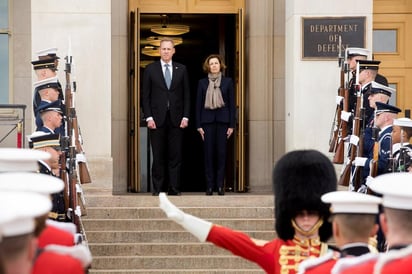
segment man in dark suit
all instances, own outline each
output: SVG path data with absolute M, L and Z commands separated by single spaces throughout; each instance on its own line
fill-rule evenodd
M 172 57 L 175 53 L 174 42 L 170 39 L 163 39 L 160 43 L 160 60 L 147 66 L 144 72 L 142 95 L 143 112 L 150 132 L 150 137 L 153 156 L 152 173 L 153 191 L 153 195 L 158 195 L 166 185 L 167 181 L 169 184 L 168 195 L 180 195 L 180 179 L 182 152 L 183 129 L 188 126 L 188 122 L 190 103 L 190 94 L 188 74 L 185 66 L 176 62 L 172 62 Z

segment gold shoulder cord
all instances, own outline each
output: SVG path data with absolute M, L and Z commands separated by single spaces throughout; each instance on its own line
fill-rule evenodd
M 294 245 L 290 246 L 286 245 L 282 245 L 279 250 L 279 254 L 280 274 L 289 274 L 290 270 L 297 272 L 300 262 L 310 257 L 318 257 L 326 253 L 328 249 L 328 244 L 322 243 L 318 237 L 316 238 L 300 239 L 295 236 L 293 240 Z M 313 234 L 314 231 L 317 231 L 324 221 L 320 220 L 317 224 L 316 223 L 309 233 Z M 296 224 L 292 221 L 292 225 L 296 228 Z

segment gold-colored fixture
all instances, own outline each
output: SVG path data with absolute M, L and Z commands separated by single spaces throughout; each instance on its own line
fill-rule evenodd
M 150 28 L 152 32 L 156 33 L 160 35 L 169 36 L 181 35 L 189 32 L 190 31 L 190 27 L 186 25 L 174 24 L 169 24 L 169 19 L 167 15 L 163 14 L 162 16 L 161 14 L 161 24 L 159 25 L 155 25 Z

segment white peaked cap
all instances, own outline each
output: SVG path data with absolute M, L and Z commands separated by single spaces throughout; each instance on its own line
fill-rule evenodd
M 35 227 L 35 218 L 46 214 L 51 210 L 52 205 L 50 199 L 42 195 L 34 193 L 10 192 L 0 192 L 0 217 L 0 238 L 16 236 L 27 234 L 33 232 Z
M 371 55 L 371 51 L 365 48 L 354 47 L 350 47 L 346 49 L 346 56 L 363 56 L 370 57 Z
M 39 56 L 42 56 L 50 54 L 57 54 L 58 48 L 56 47 L 50 47 L 52 48 L 48 48 L 40 50 L 37 52 L 35 53 Z
M 33 83 L 33 87 L 36 89 L 37 88 L 41 88 L 41 89 L 53 87 L 53 88 L 57 88 L 58 86 L 58 77 L 56 76 L 48 78 L 47 78 Z
M 398 173 L 391 173 L 385 174 L 378 176 L 370 183 L 368 185 L 374 192 L 379 193 L 383 195 L 382 199 L 384 199 L 382 203 L 384 207 L 397 209 L 408 210 L 412 210 L 412 173 L 404 172 Z
M 0 148 L 0 172 L 37 172 L 39 168 L 38 163 L 39 160 L 47 160 L 52 156 L 48 153 L 43 151 L 29 149 L 9 148 Z
M 397 118 L 399 119 L 394 119 L 393 125 L 404 127 L 412 127 L 412 120 L 408 118 Z
M 378 197 L 366 194 L 348 191 L 334 191 L 322 195 L 321 200 L 325 203 L 331 203 L 331 212 L 334 214 L 340 213 L 355 214 L 377 214 L 379 211 L 379 204 L 381 203 L 382 199 Z
M 41 194 L 49 195 L 55 193 L 61 192 L 64 188 L 64 184 L 62 180 L 56 177 L 44 174 L 38 173 L 22 172 L 18 173 L 10 172 L 5 173 L 0 173 L 0 191 L 10 191 L 29 192 L 33 192 Z

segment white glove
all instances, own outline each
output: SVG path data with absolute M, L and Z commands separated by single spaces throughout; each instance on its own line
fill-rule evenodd
M 361 167 L 365 166 L 365 164 L 368 158 L 364 157 L 356 157 L 354 161 L 354 165 L 357 166 L 361 166 Z
M 161 209 L 165 212 L 168 218 L 174 221 L 182 226 L 186 230 L 199 239 L 200 242 L 205 242 L 213 224 L 204 220 L 191 215 L 185 213 L 170 202 L 165 193 L 159 193 L 159 205 Z
M 351 116 L 352 116 L 351 112 L 347 112 L 342 110 L 341 113 L 341 119 L 347 122 L 348 122 Z
M 358 193 L 367 194 L 368 188 L 365 184 L 362 184 L 357 191 Z
M 84 154 L 83 153 L 79 153 L 77 154 L 76 155 L 76 160 L 77 162 L 81 162 L 86 163 L 86 158 Z
M 359 137 L 355 135 L 351 135 L 350 138 L 349 142 L 351 142 L 349 143 L 355 146 L 357 146 L 359 142 Z
M 366 186 L 370 187 L 369 186 L 370 184 L 374 182 L 373 181 L 376 179 L 370 176 L 369 175 L 366 179 L 366 183 L 365 181 Z
M 338 95 L 337 97 L 336 95 L 336 104 L 339 105 L 340 105 L 341 101 L 345 98 L 343 97 Z

